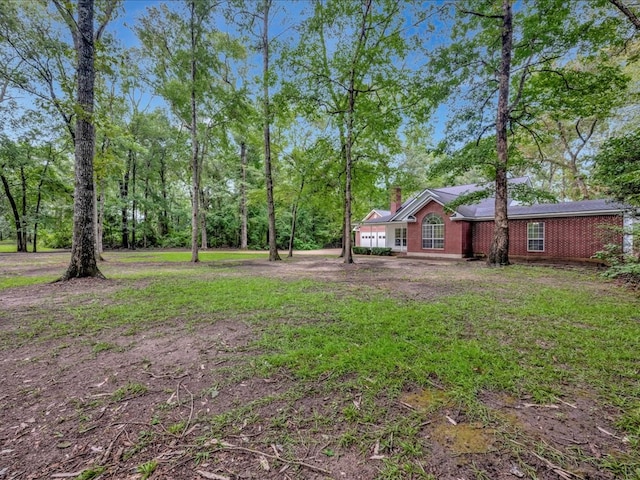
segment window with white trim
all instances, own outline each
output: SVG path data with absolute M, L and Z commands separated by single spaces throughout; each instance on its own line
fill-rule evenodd
M 444 222 L 441 216 L 434 213 L 430 213 L 424 217 L 422 224 L 422 249 L 444 249 Z
M 406 247 L 407 245 L 407 229 L 405 228 L 396 228 L 395 231 L 395 246 L 401 246 Z
M 527 251 L 532 252 L 545 252 L 545 226 L 544 222 L 529 222 L 527 225 Z

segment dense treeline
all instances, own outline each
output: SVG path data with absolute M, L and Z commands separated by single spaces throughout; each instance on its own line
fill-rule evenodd
M 492 181 L 488 194 L 506 195 L 504 180 L 508 175 L 530 175 L 538 191 L 520 193 L 527 198 L 584 199 L 616 193 L 615 169 L 597 165 L 617 144 L 605 141 L 637 131 L 638 67 L 634 9 L 617 2 L 523 1 L 513 7 L 511 0 L 474 0 L 428 5 L 390 0 L 329 0 L 287 4 L 265 0 L 259 2 L 190 0 L 152 4 L 132 14 L 132 2 L 95 0 L 95 105 L 92 114 L 79 108 L 76 97 L 76 52 L 73 31 L 74 4 L 1 0 L 0 17 L 0 238 L 14 238 L 19 251 L 72 246 L 74 210 L 74 155 L 78 121 L 86 117 L 95 128 L 93 184 L 96 248 L 188 247 L 194 249 L 211 247 L 268 248 L 271 235 L 279 249 L 302 249 L 344 245 L 350 262 L 350 226 L 372 208 L 386 206 L 391 185 L 401 185 L 407 195 L 429 185 L 468 181 Z M 636 179 L 638 170 L 631 162 L 627 174 Z M 494 263 L 509 262 L 499 254 Z

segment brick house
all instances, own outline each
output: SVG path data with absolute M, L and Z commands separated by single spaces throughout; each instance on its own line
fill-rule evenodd
M 494 198 L 488 198 L 476 204 L 459 206 L 453 213 L 445 211 L 445 205 L 455 200 L 458 196 L 482 189 L 481 185 L 472 184 L 436 189 L 428 188 L 402 203 L 400 188 L 395 188 L 392 194 L 390 211 L 372 210 L 355 228 L 357 246 L 376 247 L 391 247 L 393 251 L 416 256 L 455 258 L 483 256 L 488 253 L 494 230 Z M 626 223 L 623 206 L 607 200 L 586 200 L 582 201 L 524 206 L 512 201 L 508 208 L 510 231 L 510 242 L 509 255 L 515 258 L 571 259 L 588 260 L 608 243 L 619 243 L 627 252 L 631 247 L 631 239 L 608 227 L 623 227 Z M 512 184 L 529 183 L 529 178 L 523 177 L 508 180 Z

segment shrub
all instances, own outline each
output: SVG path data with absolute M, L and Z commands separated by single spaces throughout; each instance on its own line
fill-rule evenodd
M 640 287 L 640 261 L 636 256 L 624 254 L 620 246 L 610 244 L 605 246 L 603 250 L 596 253 L 593 257 L 602 261 L 610 267 L 603 273 L 604 277 L 621 280 L 630 285 L 636 288 Z
M 353 248 L 353 252 L 354 254 L 367 255 L 371 254 L 371 250 L 369 247 L 355 246 Z
M 603 274 L 605 277 L 624 281 L 627 284 L 635 288 L 640 288 L 640 263 L 636 262 L 632 263 L 627 263 L 614 265 L 607 269 Z
M 191 233 L 188 231 L 181 231 L 177 232 L 172 232 L 160 240 L 160 246 L 163 248 L 185 248 L 190 246 L 191 242 Z
M 294 241 L 294 249 L 299 250 L 314 250 L 319 248 L 319 245 L 312 240 L 308 239 L 301 239 L 295 238 Z M 288 251 L 288 244 L 287 242 L 286 248 Z
M 600 260 L 605 264 L 609 266 L 618 265 L 625 262 L 625 256 L 621 246 L 617 244 L 610 244 L 605 245 L 603 249 L 595 253 L 592 258 Z
M 42 231 L 39 236 L 40 240 L 45 247 L 54 248 L 56 249 L 61 248 L 71 248 L 72 242 L 72 232 L 70 226 L 68 228 L 64 228 L 58 229 L 51 231 Z
M 390 256 L 391 254 L 392 249 L 388 247 L 372 247 L 371 250 L 371 255 L 386 256 Z

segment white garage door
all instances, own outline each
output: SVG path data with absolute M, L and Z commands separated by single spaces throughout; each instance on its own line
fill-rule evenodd
M 370 232 L 360 231 L 360 245 L 363 247 L 386 247 L 386 237 L 385 232 Z

